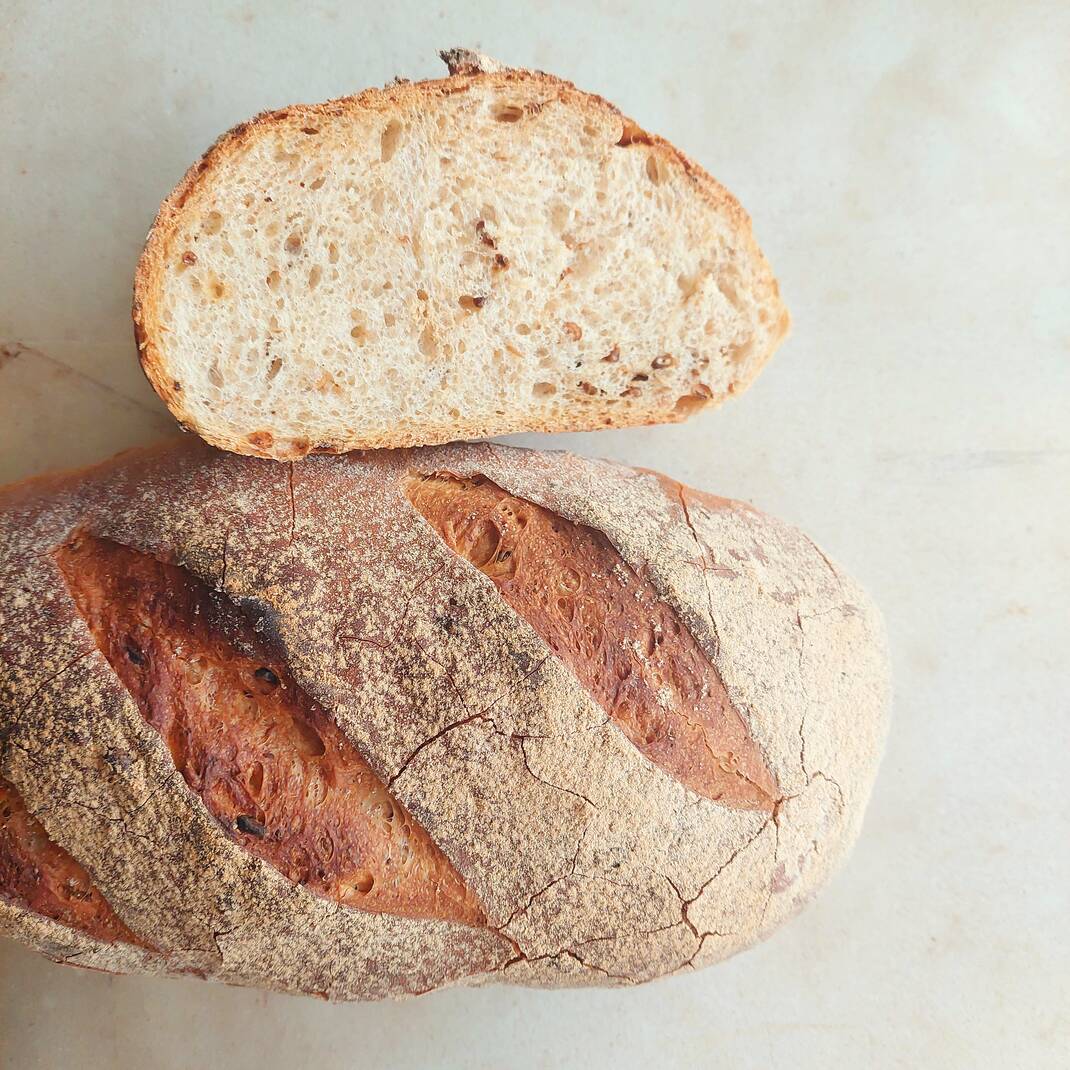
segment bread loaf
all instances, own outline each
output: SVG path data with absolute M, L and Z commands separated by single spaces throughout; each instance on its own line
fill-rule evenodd
M 861 590 L 803 535 L 745 505 L 694 491 L 656 474 L 564 455 L 473 444 L 310 459 L 284 465 L 219 453 L 195 440 L 126 454 L 93 469 L 21 483 L 0 493 L 0 928 L 57 960 L 106 970 L 184 974 L 346 1000 L 415 994 L 451 984 L 626 985 L 707 965 L 753 943 L 800 909 L 840 861 L 859 828 L 885 730 L 886 673 L 879 617 Z
M 544 73 L 507 69 L 469 53 L 452 52 L 448 79 L 368 90 L 353 98 L 265 113 L 227 133 L 193 166 L 161 207 L 137 269 L 133 313 L 143 369 L 177 419 L 211 443 L 239 453 L 288 459 L 361 447 L 408 446 L 527 430 L 560 431 L 678 421 L 747 387 L 787 332 L 788 316 L 748 218 L 732 195 L 674 147 L 642 129 L 604 100 Z

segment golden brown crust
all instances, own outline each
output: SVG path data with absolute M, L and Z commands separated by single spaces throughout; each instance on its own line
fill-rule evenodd
M 581 110 L 596 110 L 619 118 L 622 125 L 621 144 L 647 146 L 664 160 L 679 164 L 704 199 L 730 220 L 754 263 L 762 267 L 756 287 L 761 293 L 778 295 L 778 285 L 752 233 L 751 220 L 736 198 L 703 168 L 660 136 L 648 133 L 601 96 L 579 90 L 573 83 L 543 72 L 509 68 L 489 69 L 478 68 L 465 50 L 451 50 L 461 56 L 446 78 L 414 82 L 399 82 L 318 104 L 293 106 L 264 112 L 222 134 L 196 163 L 192 165 L 158 211 L 135 272 L 132 315 L 140 364 L 151 385 L 184 429 L 194 431 L 214 446 L 244 455 L 294 460 L 312 453 L 343 453 L 362 448 L 391 448 L 438 444 L 463 439 L 483 439 L 507 433 L 577 431 L 680 422 L 720 399 L 697 393 L 686 403 L 655 401 L 620 406 L 614 409 L 569 407 L 566 420 L 560 414 L 541 419 L 504 414 L 497 420 L 474 421 L 447 417 L 437 426 L 432 420 L 412 428 L 394 428 L 377 436 L 363 431 L 327 442 L 272 441 L 269 431 L 261 442 L 244 435 L 227 437 L 205 427 L 190 411 L 155 342 L 161 333 L 158 299 L 173 239 L 182 219 L 182 208 L 202 184 L 214 181 L 216 170 L 268 127 L 284 123 L 307 126 L 319 117 L 426 104 L 436 97 L 464 92 L 480 84 L 497 87 L 520 83 L 542 85 L 557 100 Z M 771 341 L 761 359 L 754 361 L 746 379 L 729 389 L 739 393 L 750 384 L 787 335 L 791 320 L 783 307 Z
M 93 941 L 10 904 L 0 904 L 0 927 L 50 954 L 112 969 L 198 971 L 220 980 L 352 999 L 416 993 L 449 984 L 508 980 L 535 985 L 628 984 L 707 964 L 744 947 L 796 912 L 829 875 L 858 830 L 884 729 L 885 676 L 879 621 L 864 595 L 801 534 L 746 507 L 663 485 L 650 474 L 581 458 L 481 445 L 317 458 L 286 465 L 221 454 L 189 438 L 176 445 L 134 452 L 85 473 L 30 482 L 0 492 L 0 770 L 53 841 L 83 865 L 122 923 L 161 949 L 156 958 Z M 236 843 L 177 773 L 170 751 L 107 661 L 69 593 L 52 554 L 77 530 L 181 566 L 240 606 L 304 692 L 320 705 L 455 868 L 487 914 L 485 928 L 359 910 L 326 901 Z M 724 805 L 695 792 L 642 754 L 486 576 L 448 549 L 405 497 L 410 471 L 484 477 L 513 496 L 598 532 L 679 616 L 718 675 L 784 797 L 772 813 Z

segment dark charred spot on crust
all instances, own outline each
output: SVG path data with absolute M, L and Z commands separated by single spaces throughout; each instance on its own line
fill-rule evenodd
M 237 816 L 235 824 L 237 829 L 241 832 L 259 838 L 265 837 L 267 831 L 264 825 L 249 815 L 242 814 Z
M 128 770 L 133 763 L 133 759 L 132 755 L 124 751 L 120 751 L 115 748 L 109 748 L 102 754 L 102 759 L 111 769 L 113 773 L 117 773 L 121 770 Z

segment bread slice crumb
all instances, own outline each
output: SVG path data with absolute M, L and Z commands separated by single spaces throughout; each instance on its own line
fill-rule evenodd
M 396 84 L 341 100 L 266 113 L 223 135 L 164 202 L 138 265 L 133 310 L 141 361 L 149 380 L 180 422 L 215 445 L 240 453 L 281 458 L 370 447 L 405 446 L 523 431 L 564 431 L 679 421 L 746 388 L 787 332 L 789 320 L 774 279 L 737 201 L 698 166 L 601 99 L 547 74 L 505 68 L 475 53 L 455 49 L 443 54 L 453 73 L 443 80 Z

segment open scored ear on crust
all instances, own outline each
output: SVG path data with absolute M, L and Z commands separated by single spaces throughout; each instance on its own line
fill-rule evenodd
M 0 776 L 0 897 L 107 944 L 120 941 L 152 950 L 152 946 L 130 930 L 115 913 L 82 865 L 61 847 L 52 841 L 39 821 L 29 812 L 15 786 Z
M 641 752 L 698 794 L 733 807 L 772 812 L 783 795 L 714 667 L 675 610 L 625 562 L 601 532 L 574 523 L 538 505 L 513 496 L 482 477 L 464 479 L 441 473 L 411 476 L 407 486 L 409 499 L 453 551 L 490 577 L 506 602 L 533 628 Z
M 150 724 L 164 737 L 179 773 L 231 837 L 296 882 L 340 903 L 371 911 L 479 925 L 485 921 L 482 909 L 442 851 L 387 789 L 325 711 L 297 686 L 285 663 L 267 647 L 237 610 L 186 570 L 107 540 L 79 534 L 55 553 L 69 589 L 96 642 Z

